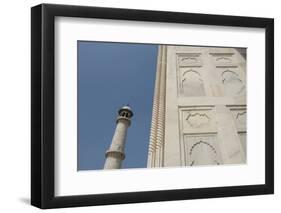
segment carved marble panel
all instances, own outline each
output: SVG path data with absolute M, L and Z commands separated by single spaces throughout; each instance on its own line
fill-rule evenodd
M 226 67 L 224 68 L 231 67 L 237 67 L 237 62 L 235 58 L 234 56 L 233 58 L 234 53 L 229 53 L 229 52 L 227 53 L 211 53 L 209 54 L 213 56 L 213 61 L 215 65 L 217 68 L 220 67 Z
M 180 119 L 182 124 L 183 130 L 183 132 L 187 132 L 192 133 L 201 132 L 203 131 L 212 132 L 216 131 L 216 119 L 213 111 L 212 108 L 196 108 L 189 107 L 191 108 L 186 108 L 181 111 Z
M 199 135 L 184 135 L 185 153 L 186 166 L 205 165 L 217 165 L 222 164 L 221 156 L 220 151 L 217 144 L 217 138 L 216 134 L 203 134 Z
M 209 117 L 207 113 L 193 112 L 195 113 L 189 113 L 187 117 L 186 118 L 186 123 L 192 128 L 199 128 L 205 125 L 207 125 L 208 126 L 210 122 L 211 118 Z
M 178 56 L 178 61 L 179 67 L 198 67 L 202 66 L 202 60 L 200 56 L 202 54 L 198 53 L 179 53 Z

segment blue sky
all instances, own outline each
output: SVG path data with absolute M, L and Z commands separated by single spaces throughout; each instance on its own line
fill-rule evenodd
M 146 167 L 147 155 L 149 139 L 153 97 L 158 45 L 146 44 L 114 43 L 106 42 L 78 41 L 78 170 L 83 170 L 102 169 L 105 161 L 105 152 L 110 145 L 115 128 L 118 108 L 129 103 L 134 113 L 131 126 L 129 127 L 125 150 L 126 156 L 122 168 L 141 168 Z

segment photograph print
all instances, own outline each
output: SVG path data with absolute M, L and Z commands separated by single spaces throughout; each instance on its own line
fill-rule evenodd
M 242 164 L 247 164 L 247 136 L 246 55 L 246 48 L 236 47 L 225 47 L 149 44 L 85 41 L 77 41 L 78 61 L 77 73 L 78 79 L 78 166 L 77 171 L 140 168 L 214 166 Z

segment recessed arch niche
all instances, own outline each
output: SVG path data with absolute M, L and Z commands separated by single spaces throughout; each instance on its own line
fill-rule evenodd
M 205 96 L 204 84 L 200 73 L 192 69 L 188 70 L 187 70 L 182 73 L 181 82 L 181 95 L 189 97 L 190 96 Z
M 245 93 L 245 85 L 243 81 L 241 79 L 239 75 L 235 72 L 230 70 L 225 70 L 227 71 L 223 71 L 221 75 L 222 79 L 222 82 L 225 88 L 225 94 L 229 96 L 237 96 L 244 95 Z

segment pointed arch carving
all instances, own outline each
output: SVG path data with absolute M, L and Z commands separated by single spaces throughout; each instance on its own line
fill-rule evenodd
M 209 147 L 214 154 L 217 155 L 217 152 L 215 148 L 207 142 L 200 140 L 200 141 L 193 144 L 189 152 L 190 157 L 191 156 L 193 151 L 196 147 L 197 146 L 201 144 L 203 144 L 207 146 L 209 146 Z
M 191 166 L 198 165 L 218 165 L 222 163 L 220 155 L 220 152 L 217 147 L 217 141 L 216 135 L 209 135 L 202 134 L 198 135 L 186 135 L 185 140 L 187 147 L 188 148 L 186 154 L 187 161 L 187 165 Z
M 201 75 L 198 71 L 192 69 L 188 69 L 190 70 L 187 70 L 182 73 L 181 80 L 180 85 L 181 83 L 181 94 L 184 96 L 204 96 L 205 94 L 203 82 Z
M 223 85 L 224 83 L 226 95 L 235 96 L 239 95 L 243 95 L 245 91 L 245 85 L 243 81 L 241 79 L 239 75 L 235 72 L 231 70 L 226 70 L 221 73 L 222 81 Z

